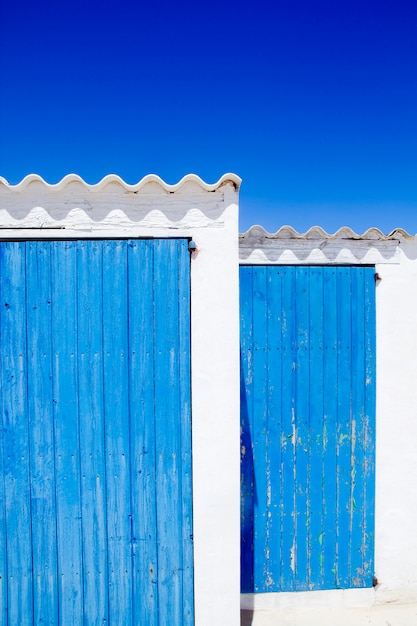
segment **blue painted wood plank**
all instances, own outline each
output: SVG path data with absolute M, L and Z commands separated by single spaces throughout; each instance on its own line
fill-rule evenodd
M 7 624 L 8 598 L 8 583 L 7 560 L 7 504 L 5 490 L 4 470 L 5 464 L 4 450 L 5 446 L 3 415 L 2 411 L 0 434 L 0 623 Z M 0 244 L 0 328 L 4 327 L 3 317 L 5 314 L 3 290 L 3 283 L 7 270 L 7 266 L 4 261 L 5 245 L 2 241 Z M 0 373 L 0 405 L 3 409 L 3 379 Z M 3 358 L 3 348 L 0 351 L 0 372 L 4 371 Z
M 182 497 L 181 518 L 179 522 L 182 529 L 182 548 L 183 552 L 182 575 L 182 626 L 194 626 L 194 580 L 193 555 L 192 479 L 192 444 L 191 421 L 191 367 L 190 320 L 191 295 L 190 290 L 190 257 L 187 240 L 176 240 L 178 251 L 178 328 L 179 356 L 178 375 L 180 419 L 181 473 Z
M 373 584 L 374 568 L 374 536 L 375 514 L 375 428 L 376 396 L 375 392 L 376 382 L 376 338 L 375 315 L 375 291 L 374 268 L 370 267 L 365 269 L 365 294 L 364 298 L 365 332 L 365 405 L 364 428 L 364 444 L 366 451 L 363 469 L 364 495 L 363 575 L 364 585 L 369 587 Z
M 4 475 L 3 471 L 4 465 L 4 455 L 3 450 L 4 446 L 3 429 L 3 423 L 0 432 L 0 466 L 1 470 L 0 481 L 0 623 L 5 624 L 7 623 L 8 600 L 8 586 L 7 582 L 8 578 L 7 565 L 7 544 L 6 503 L 4 481 Z
M 323 345 L 324 349 L 323 386 L 324 411 L 323 418 L 323 525 L 322 545 L 323 579 L 322 588 L 329 589 L 335 588 L 336 582 L 336 527 L 337 519 L 336 499 L 337 495 L 336 484 L 337 463 L 335 434 L 337 425 L 337 388 L 338 384 L 337 373 L 337 283 L 336 268 L 328 267 L 324 268 L 324 291 L 326 305 L 323 312 L 323 326 L 324 330 Z
M 309 393 L 310 417 L 309 427 L 310 431 L 309 460 L 309 519 L 310 517 L 308 542 L 309 562 L 309 589 L 321 589 L 323 573 L 322 546 L 323 534 L 323 493 L 322 489 L 323 469 L 323 425 L 324 405 L 323 382 L 324 375 L 323 350 L 323 336 L 324 332 L 323 317 L 324 300 L 323 267 L 311 267 L 310 272 L 309 299 L 310 303 L 309 336 L 310 353 L 309 374 L 310 378 Z
M 295 328 L 295 267 L 282 267 L 282 353 L 283 357 L 282 366 L 282 387 L 281 410 L 282 431 L 281 502 L 282 517 L 281 526 L 281 574 L 280 591 L 291 591 L 295 590 L 296 538 L 295 532 L 296 524 L 296 512 L 295 508 L 296 496 L 296 456 L 297 436 L 295 410 L 296 377 L 295 379 L 296 357 Z
M 67 624 L 79 624 L 83 614 L 82 529 L 81 524 L 80 491 L 80 464 L 79 441 L 78 400 L 77 333 L 77 286 L 76 282 L 77 250 L 76 241 L 51 242 L 52 308 L 53 390 L 56 488 L 59 614 L 61 622 Z
M 268 567 L 269 575 L 268 588 L 275 589 L 279 588 L 281 573 L 280 538 L 281 530 L 281 469 L 282 465 L 281 452 L 281 371 L 282 355 L 281 336 L 282 314 L 281 291 L 281 269 L 272 266 L 267 269 L 267 316 L 268 338 L 268 391 L 266 400 L 268 404 L 268 460 L 269 484 L 267 494 L 267 507 Z
M 295 530 L 297 538 L 295 550 L 295 590 L 308 590 L 309 543 L 310 521 L 309 472 L 309 376 L 310 372 L 309 337 L 309 268 L 303 267 L 296 267 L 296 281 L 295 304 L 296 309 L 295 332 L 296 349 L 295 356 L 295 376 L 296 380 L 295 399 L 295 415 L 296 437 L 295 456 L 296 480 L 295 513 Z
M 362 478 L 366 452 L 364 435 L 365 397 L 365 329 L 364 300 L 365 293 L 364 268 L 357 268 L 352 274 L 352 412 L 351 465 L 350 523 L 350 569 L 349 573 L 352 586 L 363 587 L 363 535 L 364 513 L 364 486 Z
M 80 430 L 81 506 L 83 533 L 83 565 L 84 621 L 89 624 L 102 624 L 109 620 L 108 607 L 107 532 L 106 483 L 105 458 L 105 430 L 103 400 L 103 335 L 102 330 L 103 308 L 103 288 L 102 241 L 78 241 L 77 246 L 77 341 L 78 363 L 78 403 Z
M 336 436 L 337 468 L 337 565 L 336 587 L 346 588 L 349 584 L 350 505 L 351 487 L 351 271 L 350 267 L 337 268 L 338 289 L 337 294 L 338 320 L 337 324 L 338 340 L 338 412 Z
M 158 585 L 157 536 L 155 474 L 154 380 L 154 337 L 153 274 L 154 268 L 153 241 L 130 241 L 128 246 L 129 282 L 129 328 L 129 382 L 130 396 L 129 400 L 130 414 L 132 468 L 131 472 L 132 488 L 132 543 L 133 565 L 133 623 L 141 623 L 153 626 L 158 625 Z
M 58 623 L 57 537 L 56 532 L 54 417 L 53 406 L 51 326 L 52 321 L 51 268 L 50 242 L 34 242 L 26 242 L 27 310 L 28 413 L 31 468 L 33 564 L 34 598 L 34 623 Z
M 103 314 L 104 377 L 104 393 L 106 465 L 107 512 L 108 567 L 109 603 L 109 619 L 112 624 L 123 625 L 132 621 L 132 563 L 131 542 L 130 457 L 129 391 L 128 386 L 128 347 L 127 266 L 127 241 L 104 241 L 103 246 Z
M 267 390 L 268 384 L 267 312 L 266 305 L 266 268 L 261 266 L 253 268 L 253 313 L 254 317 L 253 338 L 253 366 L 256 376 L 253 380 L 252 415 L 257 417 L 253 420 L 252 437 L 252 442 L 254 473 L 255 504 L 254 511 L 254 592 L 266 591 L 270 585 L 270 580 L 268 558 L 268 512 L 267 508 L 268 493 L 270 489 L 270 471 L 267 446 L 268 420 Z
M 33 619 L 31 530 L 30 465 L 26 395 L 27 381 L 26 338 L 26 291 L 25 268 L 25 244 L 21 242 L 3 242 L 2 273 L 2 311 L 1 344 L 3 355 L 2 370 L 3 408 L 4 466 L 4 486 L 6 503 L 8 590 L 8 624 L 17 626 Z
M 179 419 L 181 412 L 178 379 L 179 356 L 178 351 L 178 255 L 175 243 L 169 240 L 157 240 L 155 244 L 154 287 L 154 298 L 155 326 L 154 330 L 155 350 L 155 422 L 156 456 L 157 523 L 158 543 L 158 582 L 159 618 L 161 624 L 181 623 L 182 587 L 182 577 L 181 572 L 183 561 L 181 518 L 182 489 L 181 480 L 180 430 Z
M 241 367 L 240 384 L 241 450 L 241 586 L 242 592 L 254 592 L 254 579 L 253 575 L 254 563 L 253 555 L 254 517 L 254 477 L 252 447 L 252 433 L 251 428 L 252 408 L 253 352 L 253 312 L 252 285 L 253 267 L 241 266 L 240 271 L 240 323 L 241 345 L 240 353 Z

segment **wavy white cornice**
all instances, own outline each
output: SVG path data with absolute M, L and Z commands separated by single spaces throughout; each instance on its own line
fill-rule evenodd
M 241 178 L 232 173 L 226 173 L 215 183 L 211 184 L 204 182 L 198 175 L 192 174 L 185 175 L 177 184 L 169 184 L 157 175 L 152 174 L 144 176 L 138 183 L 132 184 L 127 184 L 119 175 L 110 174 L 106 176 L 96 184 L 89 184 L 76 174 L 69 174 L 62 178 L 58 183 L 52 184 L 48 183 L 40 176 L 36 174 L 30 174 L 23 178 L 19 183 L 12 185 L 3 177 L 0 176 L 0 184 L 6 185 L 9 188 L 18 191 L 22 191 L 35 182 L 41 183 L 47 187 L 51 188 L 58 191 L 63 189 L 71 183 L 75 182 L 82 183 L 89 191 L 100 191 L 110 184 L 115 183 L 127 191 L 134 192 L 138 192 L 150 183 L 156 183 L 164 190 L 171 193 L 179 190 L 188 183 L 193 183 L 198 185 L 202 190 L 211 192 L 216 190 L 226 183 L 232 183 L 236 189 L 239 189 L 241 182 Z
M 330 264 L 358 264 L 393 263 L 399 262 L 400 244 L 405 246 L 408 254 L 410 244 L 414 245 L 415 238 L 402 229 L 398 228 L 386 235 L 376 228 L 370 228 L 362 234 L 358 234 L 348 227 L 343 227 L 331 235 L 319 226 L 312 227 L 305 233 L 300 233 L 290 226 L 283 226 L 276 232 L 272 234 L 267 232 L 263 227 L 257 225 L 252 227 L 247 231 L 239 236 L 239 250 L 240 262 L 244 264 Z
M 385 236 L 377 227 L 370 228 L 361 234 L 357 234 L 350 228 L 346 226 L 339 229 L 334 233 L 327 233 L 324 229 L 319 226 L 314 226 L 304 233 L 300 233 L 290 226 L 286 225 L 282 227 L 274 233 L 267 232 L 262 226 L 254 225 L 245 232 L 240 235 L 240 241 L 257 240 L 261 241 L 264 239 L 304 239 L 311 240 L 334 239 L 373 240 L 412 239 L 413 235 L 401 228 L 395 229 Z
M 37 175 L 31 174 L 15 185 L 10 185 L 4 178 L 0 178 L 0 237 L 48 236 L 44 231 L 54 229 L 54 236 L 167 236 L 169 228 L 176 237 L 196 227 L 223 227 L 226 208 L 234 205 L 237 214 L 237 198 L 241 179 L 234 174 L 224 174 L 215 184 L 208 184 L 194 174 L 187 175 L 174 185 L 167 184 L 157 175 L 149 175 L 133 185 L 124 182 L 118 175 L 108 175 L 96 184 L 90 185 L 77 175 L 71 173 L 56 184 L 49 184 Z M 30 231 L 40 231 L 31 235 Z

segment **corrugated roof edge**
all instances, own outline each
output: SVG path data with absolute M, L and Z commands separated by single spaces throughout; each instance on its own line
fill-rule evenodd
M 45 186 L 58 190 L 62 189 L 72 182 L 80 182 L 88 189 L 92 191 L 98 191 L 102 189 L 107 185 L 111 183 L 116 183 L 127 191 L 136 192 L 149 183 L 157 183 L 164 190 L 168 192 L 173 192 L 177 191 L 186 184 L 190 182 L 197 183 L 204 191 L 214 191 L 223 185 L 230 182 L 238 190 L 242 182 L 240 177 L 232 173 L 226 173 L 215 183 L 209 184 L 204 181 L 197 175 L 193 174 L 189 174 L 185 176 L 176 184 L 168 184 L 157 175 L 151 174 L 144 177 L 136 184 L 127 184 L 122 178 L 117 175 L 111 174 L 107 175 L 96 184 L 87 184 L 79 175 L 73 174 L 68 174 L 57 183 L 53 184 L 48 183 L 40 176 L 36 174 L 31 174 L 24 177 L 19 183 L 12 185 L 3 177 L 0 176 L 0 183 L 15 191 L 21 191 L 34 182 L 42 182 Z
M 365 240 L 382 240 L 405 239 L 411 239 L 415 236 L 410 234 L 402 228 L 396 228 L 386 235 L 377 228 L 370 228 L 362 234 L 358 234 L 348 227 L 342 227 L 332 234 L 327 233 L 324 229 L 318 226 L 314 226 L 304 233 L 297 232 L 293 227 L 285 225 L 274 233 L 267 232 L 262 226 L 254 225 L 245 232 L 239 235 L 240 241 L 243 242 L 249 240 L 253 241 L 263 239 L 306 239 L 310 240 L 319 239 L 342 239 Z

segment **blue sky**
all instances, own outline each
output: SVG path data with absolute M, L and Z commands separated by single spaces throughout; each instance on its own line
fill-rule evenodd
M 358 232 L 375 225 L 386 233 L 398 226 L 417 233 L 417 3 L 409 1 L 300 1 L 292 0 L 210 3 L 73 0 L 69 2 L 0 0 L 0 174 L 14 184 L 33 171 L 52 184 L 73 171 L 92 184 L 111 172 L 133 184 L 149 173 L 156 173 L 172 184 L 191 171 L 212 183 L 227 171 L 235 172 L 243 178 L 240 200 L 241 231 L 258 222 L 271 232 L 288 223 L 303 232 L 316 223 L 331 232 L 346 224 Z

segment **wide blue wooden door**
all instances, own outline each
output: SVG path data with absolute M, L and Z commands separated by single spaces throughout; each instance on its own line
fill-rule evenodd
M 242 592 L 289 591 L 373 586 L 374 506 L 375 390 L 375 292 L 374 267 L 336 267 L 242 266 L 240 272 L 241 308 L 241 344 L 242 510 Z
M 35 624 L 144 626 L 193 625 L 193 562 L 192 539 L 190 373 L 190 264 L 187 241 L 183 239 L 164 240 L 38 241 L 0 242 L 0 336 L 2 425 L 0 451 L 0 624 L 18 626 Z

